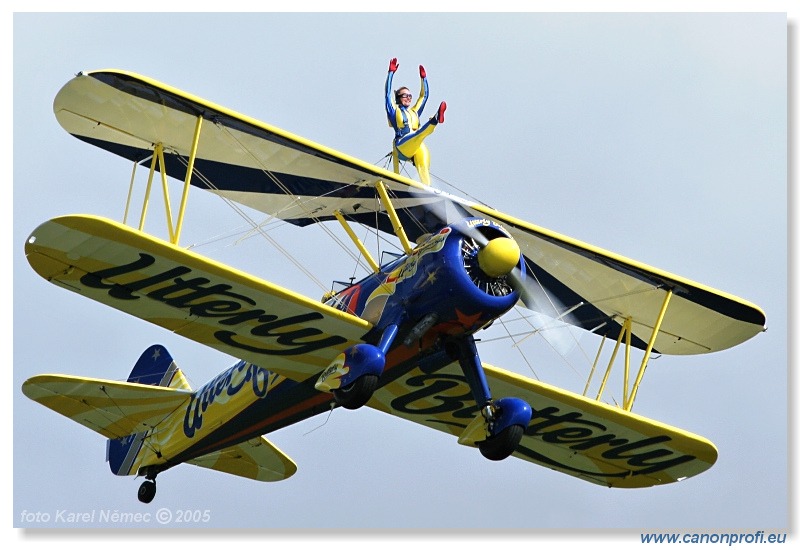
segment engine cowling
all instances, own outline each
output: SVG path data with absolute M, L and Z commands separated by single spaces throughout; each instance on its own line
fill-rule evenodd
M 493 320 L 513 307 L 519 299 L 519 288 L 525 276 L 524 262 L 518 245 L 502 227 L 488 220 L 480 219 L 468 219 L 441 230 L 448 232 L 445 243 L 440 251 L 418 267 L 428 279 L 418 278 L 420 296 L 415 300 L 409 300 L 409 315 L 419 317 L 434 311 L 440 319 L 477 316 L 476 324 L 482 325 Z

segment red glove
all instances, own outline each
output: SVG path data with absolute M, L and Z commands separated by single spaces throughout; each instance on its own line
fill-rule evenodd
M 392 73 L 396 72 L 399 67 L 399 62 L 398 64 L 397 58 L 392 58 L 389 63 L 389 72 L 393 72 Z
M 419 73 L 421 78 L 426 78 L 426 72 L 423 66 L 421 64 L 419 67 Z

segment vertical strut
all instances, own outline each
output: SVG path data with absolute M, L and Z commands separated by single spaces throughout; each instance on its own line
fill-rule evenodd
M 175 243 L 175 233 L 173 227 L 171 207 L 169 197 L 167 177 L 166 169 L 163 152 L 163 146 L 158 149 L 158 156 L 164 201 L 168 232 L 169 232 L 170 242 Z
M 640 383 L 642 379 L 659 331 L 673 293 L 670 288 L 667 292 L 657 320 L 655 324 L 636 379 L 634 385 L 632 392 L 628 400 L 625 404 L 624 410 L 631 411 L 638 389 Z
M 188 196 L 189 187 L 193 173 L 198 147 L 203 117 L 198 115 L 196 124 L 186 174 L 177 223 L 173 225 L 172 212 L 170 202 L 166 166 L 164 158 L 164 149 L 163 144 L 159 142 L 154 146 L 138 229 L 143 232 L 149 203 L 156 166 L 158 166 L 162 184 L 165 212 L 170 242 L 174 244 L 178 244 L 182 227 Z M 126 224 L 132 195 L 137 163 L 134 162 L 130 185 L 123 220 Z
M 626 319 L 621 330 L 607 368 L 596 397 L 596 400 L 600 400 L 608 379 L 617 354 L 623 338 L 630 328 L 630 319 Z
M 133 164 L 131 179 L 130 181 L 128 194 L 126 202 L 124 214 L 123 219 L 123 224 L 126 224 L 133 192 L 136 170 L 139 162 L 134 161 Z
M 189 189 L 190 182 L 193 174 L 194 167 L 199 141 L 203 117 L 198 115 L 188 164 L 186 174 L 176 229 L 172 242 L 174 244 L 178 244 L 182 227 Z
M 161 151 L 163 147 L 161 143 L 157 143 L 154 149 L 154 153 L 152 157 L 148 179 L 146 187 L 140 220 L 139 227 L 138 226 L 139 231 L 143 231 L 146 216 L 149 203 L 149 199 L 155 168 L 159 158 L 159 151 Z M 163 166 L 161 168 L 163 171 Z
M 596 398 L 600 400 L 623 338 L 625 338 L 625 362 L 623 378 L 623 397 L 622 408 L 627 411 L 631 411 L 641 382 L 650 358 L 661 326 L 666 314 L 673 292 L 670 288 L 666 293 L 659 313 L 654 326 L 632 388 L 629 393 L 630 357 L 632 330 L 632 318 L 626 318 L 619 335 L 613 352 Z M 590 384 L 587 380 L 584 396 Z M 595 371 L 593 365 L 591 373 Z
M 582 395 L 586 396 L 588 392 L 596 367 L 599 361 L 606 338 L 601 338 L 599 347 L 589 375 Z
M 630 363 L 631 340 L 632 326 L 632 322 L 631 318 L 628 318 L 626 323 L 625 338 L 626 336 L 625 354 L 623 384 L 623 404 L 627 402 L 629 385 Z

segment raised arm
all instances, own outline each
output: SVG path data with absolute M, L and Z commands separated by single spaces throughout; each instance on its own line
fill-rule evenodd
M 386 80 L 385 89 L 385 107 L 388 120 L 390 124 L 394 127 L 395 123 L 396 113 L 395 115 L 396 105 L 392 88 L 392 83 L 394 74 L 398 68 L 399 64 L 396 58 L 392 58 L 389 63 L 389 67 Z
M 429 93 L 429 89 L 426 74 L 425 68 L 421 65 L 419 66 L 420 80 L 420 91 L 416 102 L 414 105 L 413 110 L 419 115 L 421 115 L 427 101 Z

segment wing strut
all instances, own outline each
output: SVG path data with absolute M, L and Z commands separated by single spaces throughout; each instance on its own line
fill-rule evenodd
M 333 211 L 334 215 L 353 242 L 357 247 L 365 259 L 372 269 L 374 273 L 380 273 L 380 267 L 368 251 L 360 239 L 355 234 L 340 210 Z
M 199 143 L 200 131 L 202 126 L 203 116 L 198 116 L 196 122 L 191 151 L 189 159 L 179 213 L 173 244 L 178 244 L 182 226 L 188 195 L 190 183 L 193 173 L 195 160 Z
M 136 170 L 139 162 L 133 162 L 133 167 L 131 176 L 126 204 L 123 217 L 123 224 L 127 224 L 127 220 L 132 197 L 135 180 Z
M 670 300 L 673 294 L 670 288 L 667 292 L 657 320 L 655 324 L 649 341 L 631 394 L 624 408 L 627 412 L 631 410 L 637 393 L 639 385 L 642 379 L 659 330 L 666 313 Z
M 178 215 L 177 223 L 173 224 L 172 211 L 169 198 L 166 166 L 164 158 L 164 148 L 162 142 L 154 145 L 153 154 L 151 158 L 150 169 L 138 227 L 139 231 L 143 231 L 149 203 L 153 180 L 157 165 L 161 178 L 163 191 L 165 212 L 169 234 L 171 244 L 177 245 L 179 241 L 186 209 L 191 178 L 193 174 L 203 117 L 198 115 L 195 128 Z M 123 223 L 127 223 L 127 219 L 131 198 L 137 163 L 135 161 L 124 215 Z
M 587 394 L 597 365 L 602 352 L 603 348 L 606 338 L 604 337 L 600 339 L 600 344 L 594 361 L 591 369 L 582 395 L 585 397 Z
M 389 216 L 396 235 L 399 239 L 406 254 L 411 254 L 412 248 L 400 221 L 388 195 L 385 186 L 382 181 L 378 180 L 375 184 L 383 204 L 386 209 Z
M 626 318 L 624 322 L 596 397 L 598 402 L 601 398 L 623 339 L 625 337 L 625 361 L 623 381 L 623 408 L 627 411 L 631 411 L 641 382 L 653 349 L 655 341 L 668 308 L 673 292 L 670 288 L 666 293 L 657 319 L 655 323 L 632 389 L 629 394 L 630 359 L 632 326 L 632 318 Z M 584 391 L 584 396 L 588 388 L 602 349 L 602 345 L 605 339 L 602 339 L 597 355 Z
M 163 153 L 163 143 L 157 143 L 154 148 L 150 168 L 139 224 L 138 231 L 143 231 L 144 225 L 149 204 L 149 199 L 156 167 L 158 163 L 161 178 L 165 204 L 165 210 L 167 218 L 167 222 L 170 238 L 170 242 L 175 243 L 169 198 L 167 178 Z

